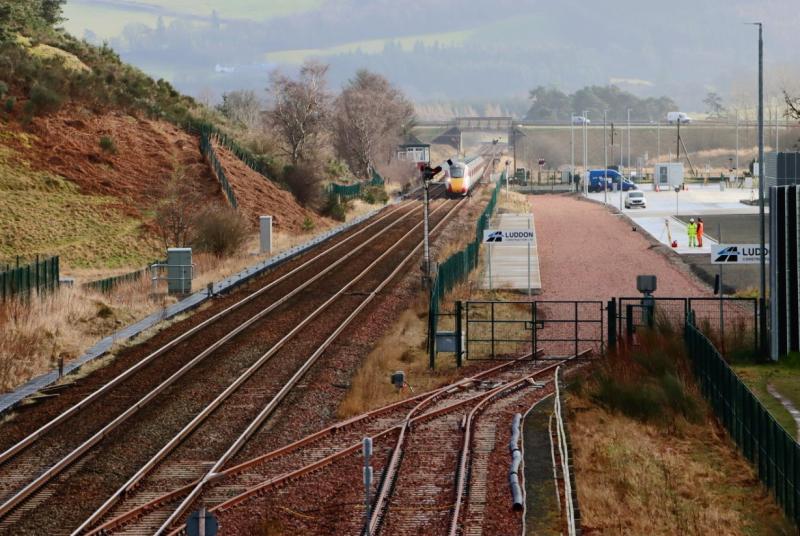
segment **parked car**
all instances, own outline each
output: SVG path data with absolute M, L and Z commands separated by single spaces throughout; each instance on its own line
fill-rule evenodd
M 667 122 L 670 124 L 680 123 L 683 124 L 690 124 L 692 120 L 685 112 L 675 112 L 668 112 L 667 117 Z
M 572 124 L 575 125 L 587 125 L 591 123 L 591 122 L 587 117 L 581 116 L 572 116 Z
M 636 207 L 646 208 L 646 198 L 643 192 L 639 191 L 629 191 L 626 195 L 624 200 L 624 204 L 625 208 L 630 209 Z
M 598 192 L 606 189 L 610 190 L 614 189 L 614 184 L 619 185 L 621 181 L 623 191 L 635 190 L 639 189 L 634 183 L 615 170 L 612 169 L 590 170 L 588 190 L 591 192 Z

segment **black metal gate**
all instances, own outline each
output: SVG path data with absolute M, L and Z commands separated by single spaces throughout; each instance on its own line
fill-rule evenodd
M 596 355 L 604 353 L 604 306 L 602 301 L 536 301 L 532 302 L 468 301 L 456 309 L 461 309 L 466 358 L 471 360 L 513 358 L 540 350 L 549 356 L 575 355 L 585 350 L 593 350 Z

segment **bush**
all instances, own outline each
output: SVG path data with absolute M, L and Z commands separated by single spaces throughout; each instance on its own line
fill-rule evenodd
M 339 203 L 336 197 L 330 196 L 322 212 L 329 217 L 335 220 L 344 222 L 346 219 L 347 207 L 346 203 Z
M 315 227 L 314 221 L 309 217 L 306 217 L 303 222 L 302 227 L 305 232 L 308 232 L 312 231 Z
M 238 252 L 246 241 L 249 229 L 245 218 L 233 208 L 209 208 L 202 212 L 196 220 L 194 238 L 192 242 L 194 247 L 200 251 L 208 252 L 220 257 L 230 256 Z
M 302 162 L 295 166 L 287 166 L 284 170 L 283 179 L 286 184 L 299 203 L 307 207 L 318 207 L 322 199 L 322 174 L 318 167 L 311 163 L 307 162 Z
M 0 80 L 0 99 L 1 99 L 7 94 L 9 89 L 8 85 L 4 82 Z
M 112 154 L 117 154 L 117 147 L 115 141 L 109 136 L 102 136 L 99 141 L 99 145 L 104 152 Z
M 64 97 L 53 89 L 37 83 L 31 89 L 29 96 L 30 100 L 27 104 L 27 110 L 30 115 L 43 115 L 57 112 L 61 107 L 64 101 Z
M 16 100 L 14 97 L 9 97 L 6 101 L 4 107 L 6 112 L 9 113 L 13 112 L 14 108 L 15 108 Z
M 365 188 L 363 196 L 364 201 L 370 204 L 385 204 L 388 202 L 389 198 L 388 194 L 383 186 L 370 186 Z

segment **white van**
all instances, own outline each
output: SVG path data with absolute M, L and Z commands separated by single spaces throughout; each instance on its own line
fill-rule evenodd
M 675 112 L 668 112 L 667 117 L 667 121 L 669 124 L 673 124 L 677 123 L 686 124 L 690 123 L 692 120 L 685 112 Z

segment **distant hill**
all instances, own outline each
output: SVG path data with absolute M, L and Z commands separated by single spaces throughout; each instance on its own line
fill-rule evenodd
M 702 98 L 711 88 L 729 99 L 754 94 L 756 30 L 742 23 L 761 19 L 765 24 L 769 89 L 774 95 L 787 76 L 800 76 L 793 56 L 800 13 L 794 0 L 771 0 L 756 3 L 746 0 L 709 0 L 701 3 L 686 0 L 658 3 L 626 0 L 592 3 L 576 0 L 497 0 L 491 3 L 475 0 L 408 1 L 404 2 L 342 0 L 290 2 L 226 2 L 171 0 L 72 0 L 68 6 L 69 28 L 99 40 L 108 39 L 126 59 L 152 73 L 166 77 L 186 92 L 219 97 L 223 91 L 243 87 L 264 89 L 268 69 L 281 65 L 288 68 L 313 55 L 331 62 L 333 82 L 341 82 L 362 66 L 386 75 L 418 101 L 488 99 L 520 95 L 537 86 L 551 86 L 570 92 L 584 86 L 614 84 L 643 97 L 671 96 L 684 109 L 702 111 Z

